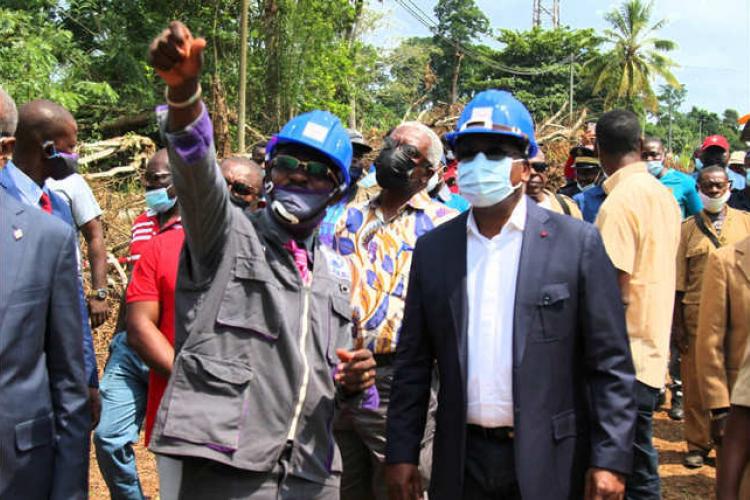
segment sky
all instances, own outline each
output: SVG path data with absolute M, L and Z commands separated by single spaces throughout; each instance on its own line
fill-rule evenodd
M 666 18 L 668 23 L 658 36 L 675 41 L 679 47 L 669 55 L 680 66 L 672 71 L 680 82 L 687 86 L 687 97 L 683 110 L 689 110 L 693 105 L 721 114 L 727 108 L 735 109 L 742 115 L 750 112 L 750 0 L 655 0 L 654 20 Z M 370 43 L 388 48 L 395 47 L 404 37 L 429 35 L 429 31 L 393 0 L 371 0 L 368 7 L 381 16 L 378 27 L 365 38 Z M 490 20 L 493 29 L 505 28 L 524 30 L 531 28 L 533 0 L 474 0 Z M 593 28 L 600 31 L 607 27 L 603 15 L 620 4 L 608 0 L 560 0 L 561 24 L 574 28 Z M 438 0 L 411 0 L 434 19 L 433 10 Z M 484 43 L 494 45 L 491 39 L 484 39 Z M 551 5 L 552 0 L 544 0 Z

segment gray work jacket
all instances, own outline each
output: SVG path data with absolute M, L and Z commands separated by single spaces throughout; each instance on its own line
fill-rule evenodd
M 227 188 L 216 163 L 210 122 L 205 112 L 201 118 L 184 130 L 167 136 L 174 185 L 179 199 L 185 236 L 175 293 L 175 364 L 159 409 L 152 436 L 151 450 L 161 454 L 201 457 L 249 471 L 272 471 L 288 441 L 293 443 L 290 474 L 320 483 L 338 484 L 341 461 L 331 430 L 337 397 L 332 373 L 337 363 L 336 348 L 352 345 L 352 324 L 346 266 L 335 255 L 317 244 L 313 246 L 313 277 L 310 287 L 303 284 L 290 253 L 282 245 L 289 239 L 267 211 L 250 216 L 230 203 Z

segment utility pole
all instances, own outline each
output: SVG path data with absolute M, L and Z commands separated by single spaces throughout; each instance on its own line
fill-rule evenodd
M 569 99 L 569 123 L 571 127 L 574 122 L 574 68 L 575 54 L 571 54 L 570 59 L 570 66 Z
M 543 27 L 544 21 L 545 19 L 549 21 L 552 28 L 554 29 L 559 27 L 560 23 L 560 0 L 533 0 L 533 9 L 532 22 L 534 27 Z
M 245 153 L 245 134 L 246 112 L 246 91 L 247 69 L 247 49 L 248 27 L 248 8 L 249 0 L 242 0 L 241 9 L 241 38 L 240 67 L 239 96 L 238 125 L 238 149 L 240 153 Z

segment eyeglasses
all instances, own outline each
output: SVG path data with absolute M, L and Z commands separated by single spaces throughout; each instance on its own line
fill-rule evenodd
M 228 184 L 231 191 L 240 196 L 256 195 L 259 193 L 256 189 L 241 182 L 236 181 Z
M 316 179 L 333 181 L 337 185 L 341 183 L 338 177 L 327 164 L 316 161 L 311 161 L 303 162 L 294 157 L 286 155 L 280 154 L 272 159 L 272 167 L 278 168 L 288 173 L 292 173 L 299 170 Z
M 530 165 L 533 170 L 540 173 L 543 173 L 547 171 L 549 167 L 547 163 L 545 162 L 531 162 Z

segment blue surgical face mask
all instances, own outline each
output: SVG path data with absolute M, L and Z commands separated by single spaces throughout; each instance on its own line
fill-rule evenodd
M 663 162 L 656 160 L 648 161 L 646 165 L 649 173 L 656 177 L 660 175 L 664 168 Z
M 167 192 L 168 188 L 160 188 L 151 190 L 145 192 L 145 201 L 148 208 L 158 213 L 164 213 L 170 210 L 176 204 L 177 198 L 170 198 Z
M 495 205 L 506 199 L 521 187 L 522 183 L 513 186 L 510 177 L 512 167 L 514 160 L 510 157 L 505 157 L 499 160 L 489 160 L 484 153 L 478 153 L 474 158 L 468 161 L 460 161 L 458 169 L 458 182 L 461 194 L 473 207 L 487 207 Z
M 695 168 L 696 170 L 700 170 L 703 168 L 703 164 L 701 160 L 699 158 L 695 158 L 694 160 Z

